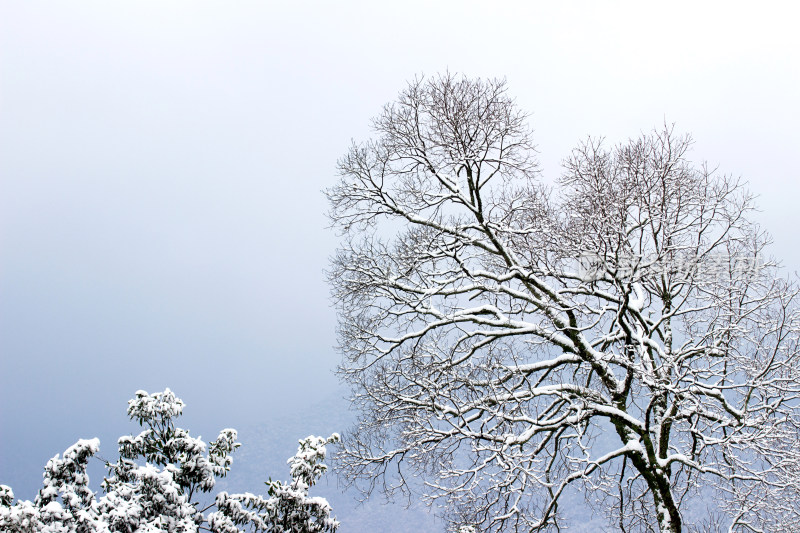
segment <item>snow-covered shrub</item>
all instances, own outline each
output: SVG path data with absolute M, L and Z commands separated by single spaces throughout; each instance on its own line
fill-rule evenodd
M 220 493 L 217 497 L 216 503 L 218 510 L 209 517 L 210 529 L 216 533 L 233 533 L 238 531 L 237 526 L 252 524 L 269 533 L 318 533 L 335 531 L 339 524 L 331 515 L 330 505 L 324 498 L 308 496 L 309 489 L 327 471 L 327 466 L 322 462 L 326 455 L 326 444 L 335 443 L 340 440 L 338 433 L 326 439 L 320 437 L 310 436 L 300 441 L 297 454 L 288 460 L 293 481 L 288 484 L 271 480 L 267 482 L 269 499 L 249 493 L 239 494 Z
M 239 447 L 236 429 L 223 429 L 215 441 L 208 444 L 175 426 L 175 419 L 182 414 L 184 403 L 168 389 L 152 394 L 137 390 L 135 398 L 129 401 L 128 416 L 145 429 L 136 436 L 123 436 L 118 441 L 119 461 L 106 464 L 109 474 L 102 483 L 103 496 L 99 497 L 90 489 L 86 466 L 99 450 L 99 439 L 81 440 L 50 460 L 45 468 L 43 486 L 34 501 L 15 501 L 11 487 L 0 485 L 0 531 L 12 533 L 144 533 L 148 532 L 189 533 L 202 529 L 230 533 L 246 530 L 288 533 L 334 532 L 338 525 L 325 498 L 309 497 L 308 490 L 324 472 L 325 445 L 340 440 L 336 434 L 327 439 L 311 436 L 301 440 L 297 455 L 290 459 L 292 480 L 289 484 L 268 480 L 268 498 L 251 494 L 219 494 L 212 505 L 202 508 L 196 498 L 198 494 L 212 492 L 217 478 L 226 476 L 232 464 L 231 454 Z

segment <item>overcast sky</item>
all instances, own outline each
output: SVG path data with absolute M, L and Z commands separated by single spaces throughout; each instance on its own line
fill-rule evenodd
M 800 270 L 800 157 L 800 60 L 800 37 L 790 3 L 634 2 L 405 2 L 85 1 L 0 0 L 0 483 L 22 486 L 31 475 L 37 485 L 44 462 L 80 437 L 115 437 L 130 429 L 124 417 L 125 402 L 138 389 L 161 390 L 168 385 L 187 402 L 205 437 L 220 427 L 267 420 L 277 412 L 298 411 L 337 391 L 334 316 L 323 274 L 337 238 L 327 227 L 322 189 L 334 183 L 336 162 L 352 140 L 369 136 L 369 121 L 413 76 L 450 70 L 472 76 L 505 77 L 520 106 L 530 113 L 546 180 L 558 176 L 560 159 L 585 135 L 603 135 L 614 144 L 667 121 L 696 139 L 693 157 L 748 180 L 763 210 L 757 217 L 774 235 L 773 253 L 791 270 Z

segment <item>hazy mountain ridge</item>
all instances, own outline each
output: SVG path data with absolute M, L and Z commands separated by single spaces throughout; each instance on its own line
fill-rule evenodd
M 233 454 L 234 462 L 227 477 L 219 480 L 211 494 L 201 496 L 201 500 L 209 504 L 220 491 L 266 494 L 265 482 L 270 477 L 274 480 L 288 480 L 290 476 L 287 461 L 297 450 L 299 440 L 309 435 L 327 436 L 348 431 L 356 418 L 356 413 L 349 409 L 350 404 L 339 392 L 327 396 L 324 400 L 295 412 L 284 410 L 271 410 L 271 418 L 257 423 L 237 425 L 241 447 Z M 329 471 L 311 491 L 311 495 L 325 497 L 331 504 L 334 514 L 341 523 L 339 533 L 363 533 L 377 531 L 388 533 L 427 532 L 436 533 L 444 531 L 443 521 L 434 516 L 429 508 L 417 500 L 408 502 L 401 497 L 396 502 L 387 502 L 383 494 L 375 493 L 368 501 L 360 502 L 361 495 L 353 487 L 345 492 L 345 480 L 338 479 L 335 472 Z M 563 496 L 559 509 L 567 519 L 563 522 L 562 529 L 576 533 L 610 531 L 603 517 L 592 511 L 577 486 Z M 711 501 L 712 495 L 708 494 L 705 498 L 698 499 L 686 507 L 684 513 L 687 524 L 697 523 L 705 516 L 705 505 Z M 12 486 L 18 498 L 32 499 L 41 484 L 41 474 L 19 487 Z M 97 491 L 106 472 L 101 461 L 91 461 L 90 466 L 91 487 Z M 115 460 L 117 455 L 104 446 L 99 455 L 106 459 Z M 603 446 L 613 446 L 613 438 L 605 434 L 596 444 Z M 330 446 L 327 464 L 331 465 L 336 448 Z M 190 430 L 195 426 L 188 419 L 186 424 L 178 424 Z M 16 463 L 10 462 L 12 470 Z
M 288 459 L 296 452 L 298 440 L 309 435 L 329 436 L 333 432 L 344 433 L 354 422 L 356 414 L 348 409 L 349 403 L 338 394 L 332 394 L 324 400 L 300 413 L 281 412 L 266 422 L 237 428 L 242 446 L 234 455 L 234 463 L 228 476 L 218 482 L 215 491 L 242 492 L 247 491 L 257 493 L 265 488 L 264 483 L 270 475 L 273 479 L 285 479 L 289 477 Z M 442 521 L 436 519 L 426 506 L 414 501 L 408 508 L 403 500 L 387 504 L 382 495 L 376 494 L 363 504 L 359 502 L 359 493 L 352 488 L 345 493 L 343 480 L 338 480 L 334 472 L 330 471 L 311 491 L 311 495 L 326 497 L 331 505 L 335 515 L 341 523 L 339 533 L 358 533 L 376 531 L 388 533 L 425 532 L 436 532 L 443 531 Z M 331 447 L 329 454 L 336 451 Z

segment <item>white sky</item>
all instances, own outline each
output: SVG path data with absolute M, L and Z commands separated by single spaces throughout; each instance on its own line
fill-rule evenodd
M 520 106 L 531 113 L 546 178 L 557 176 L 559 161 L 588 133 L 619 142 L 667 121 L 696 137 L 695 158 L 747 179 L 763 210 L 759 218 L 775 237 L 774 254 L 792 270 L 800 270 L 799 227 L 800 37 L 791 3 L 681 2 L 406 2 L 84 1 L 1 0 L 0 13 L 0 458 L 0 481 L 16 488 L 32 476 L 35 485 L 46 459 L 81 437 L 123 434 L 125 402 L 136 389 L 174 389 L 210 429 L 268 419 L 272 410 L 291 410 L 286 395 L 300 396 L 299 405 L 309 405 L 337 389 L 334 318 L 322 272 L 337 240 L 325 227 L 323 189 L 334 182 L 336 161 L 351 141 L 369 135 L 368 120 L 414 76 L 448 70 L 474 76 L 505 77 Z

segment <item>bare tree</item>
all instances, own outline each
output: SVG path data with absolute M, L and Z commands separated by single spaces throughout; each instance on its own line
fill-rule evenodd
M 445 504 L 453 531 L 536 531 L 560 528 L 559 498 L 578 486 L 620 531 L 680 531 L 701 524 L 682 515 L 690 497 L 715 495 L 703 525 L 739 531 L 800 530 L 798 420 L 800 357 L 796 284 L 778 278 L 773 264 L 763 259 L 768 236 L 748 218 L 754 202 L 738 181 L 687 161 L 691 140 L 668 127 L 611 149 L 593 138 L 579 145 L 564 162 L 562 176 L 555 189 L 541 186 L 526 116 L 516 108 L 503 82 L 444 76 L 413 81 L 373 122 L 376 138 L 353 146 L 339 162 L 341 181 L 327 191 L 333 222 L 344 238 L 329 274 L 340 319 L 341 375 L 351 384 L 362 418 L 344 442 L 339 466 L 366 490 L 408 490 L 411 474 L 424 477 L 424 497 Z

